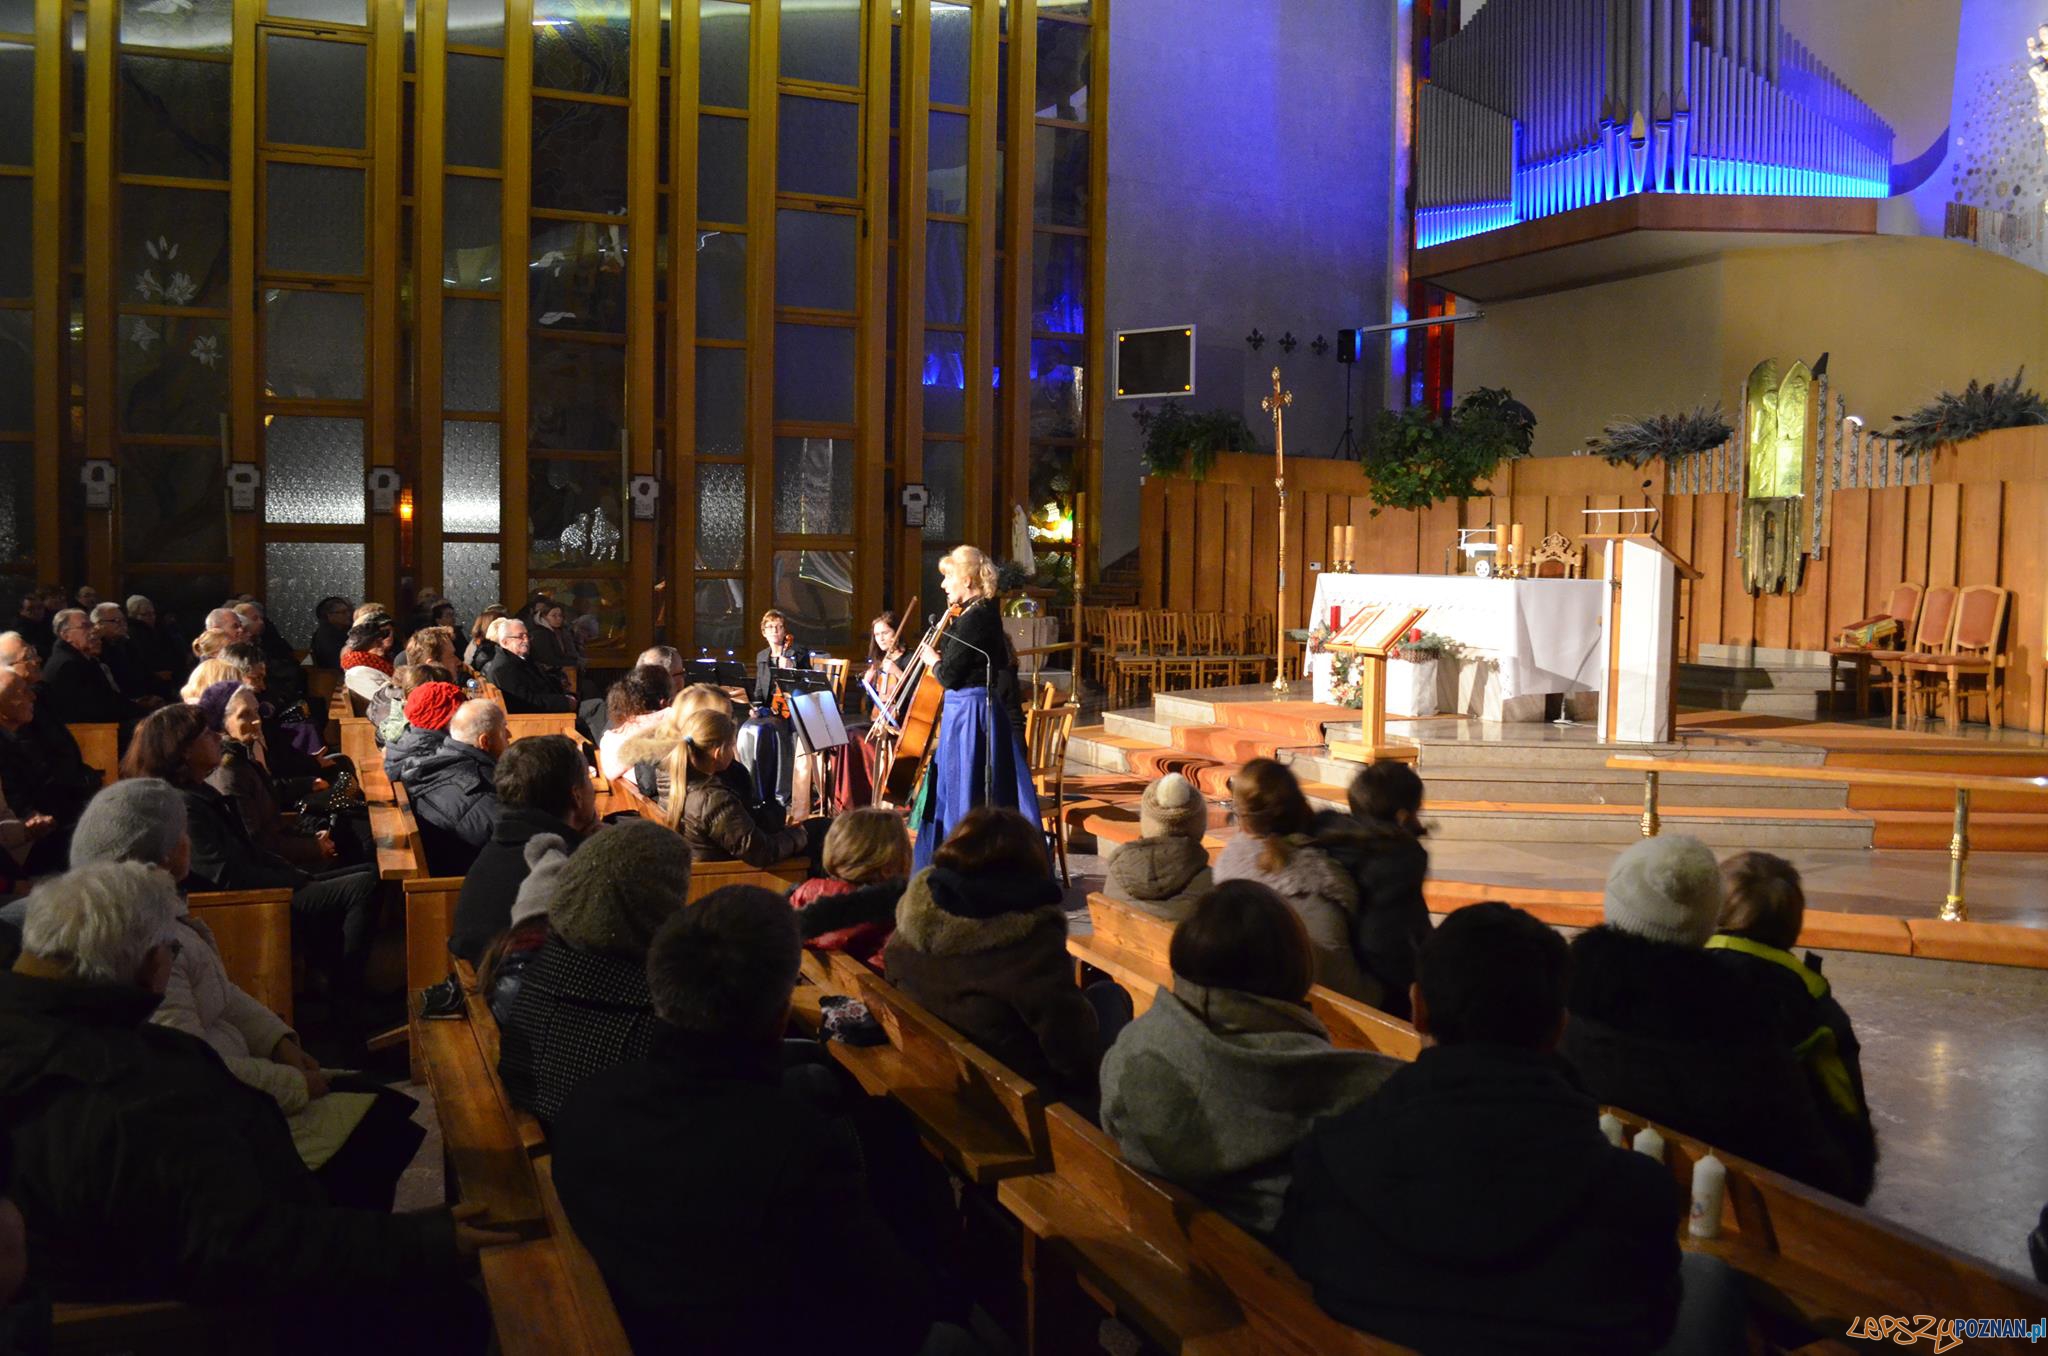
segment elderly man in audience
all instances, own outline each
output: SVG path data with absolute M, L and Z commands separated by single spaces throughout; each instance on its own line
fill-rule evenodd
M 493 833 L 500 809 L 493 783 L 497 764 L 510 744 L 505 715 L 494 703 L 480 700 L 462 703 L 449 722 L 446 740 L 412 764 L 404 780 L 431 876 L 465 875 Z
M 164 694 L 173 693 L 190 663 L 189 649 L 180 643 L 160 619 L 153 600 L 137 593 L 126 600 L 125 608 L 129 623 L 128 634 L 155 689 Z
M 144 658 L 131 638 L 127 613 L 119 603 L 103 602 L 91 610 L 90 621 L 100 647 L 99 660 L 120 693 L 143 709 L 151 709 L 163 703 L 163 694 L 157 690 Z
M 553 835 L 571 851 L 597 828 L 596 800 L 587 765 L 574 742 L 564 735 L 527 737 L 510 746 L 496 764 L 493 783 L 500 809 L 491 838 L 466 874 L 459 896 L 448 945 L 451 953 L 475 964 L 491 942 L 510 925 L 512 906 L 531 868 L 526 854 L 529 843 L 539 835 Z
M 498 653 L 489 665 L 487 676 L 503 695 L 507 711 L 514 714 L 574 712 L 577 700 L 567 693 L 530 658 L 532 643 L 527 625 L 515 618 L 507 618 L 498 627 Z
M 47 742 L 34 729 L 37 698 L 29 680 L 14 671 L 0 672 L 0 788 L 13 812 L 32 833 L 27 853 L 17 858 L 24 875 L 40 875 L 63 869 L 70 831 L 92 795 L 99 789 L 102 774 L 84 764 L 76 744 L 59 723 Z
M 122 693 L 101 657 L 101 639 L 85 612 L 67 608 L 52 619 L 56 637 L 46 669 L 46 688 L 54 715 L 68 723 L 112 723 L 130 727 L 144 712 Z
M 295 1148 L 284 1118 L 271 1098 L 235 1079 L 202 1040 L 150 1023 L 182 949 L 174 884 L 163 870 L 136 861 L 88 865 L 40 886 L 32 900 L 21 956 L 0 980 L 0 1105 L 7 1106 L 18 1171 L 12 1190 L 35 1244 L 38 1275 L 56 1300 L 237 1302 L 271 1307 L 291 1350 L 338 1351 L 436 1340 L 452 1351 L 481 1350 L 481 1313 L 461 1277 L 480 1247 L 511 1240 L 467 1227 L 442 1210 L 401 1216 L 333 1206 Z
M 85 764 L 75 736 L 51 708 L 43 680 L 43 656 L 15 632 L 0 633 L 0 669 L 22 677 L 34 697 L 33 710 L 25 735 L 62 780 L 76 788 L 81 801 L 102 783 L 101 774 Z

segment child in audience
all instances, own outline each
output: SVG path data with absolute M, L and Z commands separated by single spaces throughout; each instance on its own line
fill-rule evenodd
M 1411 1007 L 1427 1046 L 1372 1097 L 1316 1128 L 1299 1146 L 1281 1224 L 1282 1249 L 1331 1315 L 1375 1335 L 1432 1352 L 1646 1353 L 1672 1334 L 1680 1303 L 1679 1199 L 1667 1168 L 1608 1142 L 1599 1127 L 1600 1104 L 1580 1090 L 1553 1052 L 1563 1028 L 1569 959 L 1564 941 L 1546 925 L 1507 904 L 1482 902 L 1452 913 L 1424 944 Z
M 1237 832 L 1220 853 L 1213 872 L 1217 883 L 1244 878 L 1273 888 L 1301 917 L 1316 955 L 1316 983 L 1371 1004 L 1384 1000 L 1379 986 L 1362 972 L 1352 942 L 1358 908 L 1357 888 L 1351 878 L 1312 837 L 1313 814 L 1291 770 L 1276 761 L 1262 758 L 1249 761 L 1231 780 Z
M 648 948 L 658 927 L 684 904 L 690 875 L 690 854 L 675 833 L 646 820 L 625 820 L 590 836 L 549 877 L 558 887 L 547 904 L 550 932 L 524 975 L 501 1032 L 499 1069 L 512 1102 L 546 1122 L 553 1119 L 575 1086 L 589 1075 L 647 1055 L 654 1035 L 655 1017 L 645 975 Z
M 938 1305 L 933 1279 L 874 1205 L 899 1185 L 870 1180 L 850 1129 L 783 1085 L 781 1041 L 802 953 L 793 914 L 785 902 L 764 889 L 728 886 L 672 915 L 657 932 L 646 962 L 646 985 L 660 1019 L 657 1038 L 643 1057 L 588 1078 L 550 1128 L 556 1182 L 570 1222 L 602 1270 L 632 1344 L 640 1353 L 835 1350 L 903 1356 L 931 1348 Z
M 803 825 L 766 825 L 720 776 L 734 763 L 737 729 L 729 713 L 713 709 L 701 709 L 623 742 L 617 755 L 625 764 L 666 761 L 672 790 L 663 812 L 668 823 L 683 836 L 695 861 L 742 861 L 759 869 L 807 852 L 813 836 Z
M 936 851 L 932 866 L 913 878 L 897 906 L 895 930 L 884 951 L 888 978 L 910 997 L 1020 1075 L 1060 1096 L 1093 1101 L 1102 1046 L 1101 1026 L 1094 1003 L 1077 988 L 1066 946 L 1067 926 L 1060 889 L 1051 878 L 1041 830 L 1011 809 L 983 806 L 965 816 Z
M 1267 886 L 1234 880 L 1208 892 L 1174 931 L 1170 951 L 1172 982 L 1120 1035 L 1101 1063 L 1102 1124 L 1134 1165 L 1185 1186 L 1249 1231 L 1265 1237 L 1276 1227 L 1292 1169 L 1292 1151 L 1318 1119 L 1347 1110 L 1379 1087 L 1401 1065 L 1385 1055 L 1332 1048 L 1327 1030 L 1305 1004 L 1313 978 L 1314 954 L 1298 916 Z
M 1145 787 L 1140 804 L 1140 839 L 1116 848 L 1109 858 L 1104 893 L 1174 923 L 1186 919 L 1214 883 L 1208 856 L 1202 841 L 1208 826 L 1208 807 L 1196 787 L 1179 773 L 1170 773 Z
M 1425 831 L 1419 819 L 1424 792 L 1421 779 L 1408 763 L 1384 758 L 1361 769 L 1348 788 L 1349 815 L 1332 810 L 1319 813 L 1312 822 L 1318 844 L 1352 877 L 1360 903 L 1354 919 L 1353 950 L 1367 978 L 1378 985 L 1382 997 L 1376 1006 L 1403 1019 L 1409 1016 L 1407 992 L 1413 981 L 1416 956 L 1432 925 L 1423 891 L 1429 857 L 1421 841 Z
M 892 810 L 870 807 L 849 811 L 835 819 L 822 840 L 822 876 L 800 883 L 789 894 L 790 903 L 799 911 L 798 927 L 807 948 L 843 951 L 872 968 L 881 968 L 883 949 L 894 929 L 896 909 L 910 875 L 912 846 L 900 814 Z
M 1738 973 L 1704 949 L 1722 909 L 1722 880 L 1713 853 L 1694 838 L 1666 835 L 1641 841 L 1619 855 L 1609 872 L 1603 902 L 1605 922 L 1574 939 L 1569 1023 L 1560 1047 L 1593 1096 L 1833 1194 L 1861 1202 L 1869 1186 L 1828 1128 L 1808 1077 L 1782 1038 L 1775 1001 L 1756 975 Z
M 1721 864 L 1724 893 L 1717 932 L 1705 944 L 1714 958 L 1770 996 L 1780 1040 L 1805 1068 L 1826 1126 L 1845 1152 L 1853 1168 L 1852 1198 L 1866 1198 L 1874 1179 L 1877 1148 L 1860 1065 L 1860 1047 L 1849 1019 L 1821 972 L 1821 959 L 1809 951 L 1803 959 L 1791 953 L 1803 924 L 1805 904 L 1799 873 L 1788 861 L 1764 852 L 1746 852 Z

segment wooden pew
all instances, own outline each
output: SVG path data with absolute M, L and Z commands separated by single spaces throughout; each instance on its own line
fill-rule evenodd
M 339 752 L 354 764 L 366 798 L 373 803 L 389 803 L 395 799 L 395 788 L 384 772 L 382 748 L 377 744 L 374 729 L 368 720 L 350 715 L 339 720 L 340 745 Z
M 466 1012 L 463 1017 L 426 1019 L 418 1016 L 418 994 L 412 995 L 414 1047 L 421 1057 L 441 1128 L 450 1198 L 483 1205 L 488 1223 L 510 1226 L 531 1225 L 545 1218 L 529 1151 L 506 1110 L 495 1071 L 495 1048 L 488 1057 Z
M 1398 1353 L 1407 1350 L 1346 1326 L 1321 1312 L 1307 1286 L 1269 1249 L 1187 1193 L 1123 1162 L 1114 1143 L 1069 1107 L 1053 1106 L 1045 1112 L 1051 1171 L 1000 1182 L 997 1199 L 1024 1225 L 1028 1295 L 1027 1350 L 1034 1354 L 1077 1350 L 1093 1333 L 1100 1312 L 1090 1292 L 1166 1352 Z
M 191 916 L 205 923 L 215 938 L 228 976 L 238 986 L 289 1023 L 293 1020 L 291 890 L 280 888 L 250 891 L 195 893 L 187 899 Z
M 115 723 L 78 723 L 66 726 L 78 746 L 82 762 L 101 773 L 105 784 L 110 784 L 119 778 L 119 725 Z
M 239 1356 L 266 1356 L 281 1349 L 270 1316 L 255 1306 L 200 1306 L 171 1301 L 133 1303 L 58 1303 L 52 1306 L 51 1352 L 56 1356 L 135 1356 L 136 1352 L 157 1356 L 211 1356 L 230 1351 Z
M 542 713 L 508 714 L 506 720 L 509 739 L 514 742 L 523 738 L 553 734 L 567 736 L 579 744 L 586 742 L 576 728 L 576 715 L 572 712 L 562 713 Z
M 404 911 L 406 990 L 412 994 L 440 983 L 452 973 L 455 962 L 447 948 L 463 877 L 419 877 L 402 881 Z M 416 1030 L 419 1020 L 415 1002 L 413 1021 L 409 1024 L 411 1073 L 414 1083 L 424 1082 L 423 1054 Z
M 380 879 L 403 881 L 426 877 L 427 871 L 416 824 L 409 809 L 404 803 L 402 788 L 400 802 L 392 804 L 370 804 L 368 810 L 376 851 L 377 868 Z
M 802 882 L 810 872 L 808 858 L 790 858 L 763 868 L 757 868 L 740 861 L 693 863 L 686 902 L 694 902 L 718 889 L 731 885 L 755 885 L 780 893 L 786 893 L 795 884 Z
M 603 1278 L 563 1214 L 553 1186 L 551 1163 L 543 1157 L 535 1165 L 549 1231 L 548 1237 L 483 1251 L 480 1261 L 499 1351 L 505 1356 L 630 1356 L 631 1349 Z
M 468 1022 L 484 1061 L 490 1083 L 502 1113 L 522 1148 L 530 1156 L 537 1156 L 547 1151 L 545 1129 L 534 1115 L 516 1106 L 500 1075 L 499 1064 L 501 1048 L 500 1031 L 473 969 L 467 962 L 457 960 L 457 976 L 463 989 Z

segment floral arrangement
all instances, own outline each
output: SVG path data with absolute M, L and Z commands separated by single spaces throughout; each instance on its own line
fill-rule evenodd
M 1405 637 L 1393 647 L 1392 656 L 1408 662 L 1428 662 L 1443 658 L 1456 658 L 1464 650 L 1459 642 L 1440 633 L 1430 632 L 1426 633 L 1418 627 L 1411 629 Z
M 1331 700 L 1336 705 L 1354 710 L 1362 708 L 1364 684 L 1361 679 L 1360 656 L 1354 653 L 1333 655 L 1331 670 Z

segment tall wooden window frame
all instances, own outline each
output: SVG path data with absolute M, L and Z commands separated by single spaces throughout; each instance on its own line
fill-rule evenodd
M 29 30 L 0 31 L 0 42 L 26 49 L 30 73 L 28 163 L 0 165 L 0 177 L 27 186 L 30 238 L 14 247 L 27 250 L 27 290 L 23 295 L 0 298 L 0 310 L 26 314 L 31 368 L 25 428 L 0 432 L 0 455 L 28 458 L 30 497 L 15 508 L 15 526 L 27 539 L 12 560 L 0 560 L 0 577 L 30 586 L 40 574 L 54 574 L 61 544 L 57 541 L 59 472 L 65 418 L 62 314 L 66 312 L 66 272 L 63 266 L 63 178 L 66 153 L 65 114 L 68 6 L 60 0 L 36 0 Z

